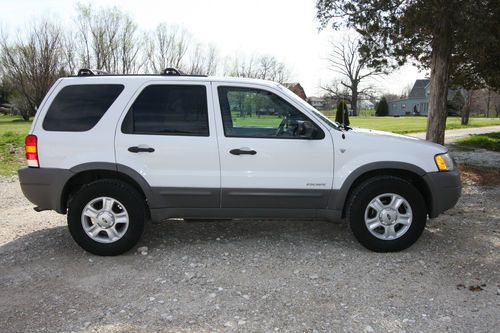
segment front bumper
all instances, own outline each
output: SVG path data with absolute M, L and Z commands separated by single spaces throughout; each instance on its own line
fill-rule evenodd
M 18 172 L 21 188 L 26 198 L 41 210 L 54 210 L 60 213 L 64 214 L 66 209 L 63 209 L 61 200 L 62 196 L 62 192 L 67 181 L 73 174 L 71 171 L 63 169 L 47 168 L 38 168 L 22 167 Z
M 455 206 L 461 194 L 461 182 L 458 170 L 452 170 L 454 171 L 434 172 L 428 173 L 423 176 L 423 178 L 427 185 L 430 192 L 430 198 L 429 217 L 433 218 L 436 217 L 443 212 Z

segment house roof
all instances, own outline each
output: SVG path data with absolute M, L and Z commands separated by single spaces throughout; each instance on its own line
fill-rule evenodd
M 312 101 L 317 101 L 322 102 L 326 99 L 320 97 L 312 96 L 311 96 L 307 98 L 309 99 L 307 100 Z
M 417 79 L 415 82 L 413 87 L 411 91 L 408 96 L 408 98 L 426 98 L 425 89 L 430 82 L 430 80 L 428 79 Z

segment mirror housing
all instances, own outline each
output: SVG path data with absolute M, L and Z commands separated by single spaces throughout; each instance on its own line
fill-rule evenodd
M 311 139 L 313 138 L 317 131 L 316 127 L 313 125 L 311 121 L 297 121 L 297 135 L 302 138 L 306 138 Z

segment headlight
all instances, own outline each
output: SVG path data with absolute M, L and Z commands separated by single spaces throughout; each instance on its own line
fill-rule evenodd
M 450 153 L 443 153 L 445 154 L 441 154 L 435 155 L 434 159 L 439 171 L 449 171 L 454 169 L 454 164 L 453 160 L 449 154 Z

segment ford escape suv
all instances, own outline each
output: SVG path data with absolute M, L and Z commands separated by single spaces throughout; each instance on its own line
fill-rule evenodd
M 414 138 L 371 130 L 350 128 L 331 121 L 280 84 L 261 80 L 187 76 L 169 68 L 161 75 L 113 75 L 81 69 L 77 76 L 61 78 L 52 87 L 41 104 L 26 140 L 27 166 L 18 170 L 22 190 L 38 211 L 51 210 L 67 215 L 69 230 L 75 241 L 86 250 L 97 255 L 117 255 L 131 249 L 140 239 L 146 219 L 155 222 L 170 218 L 200 219 L 205 218 L 321 218 L 336 221 L 347 220 L 356 239 L 367 248 L 378 252 L 399 251 L 412 245 L 422 233 L 428 216 L 432 218 L 455 205 L 461 193 L 460 178 L 446 147 Z

